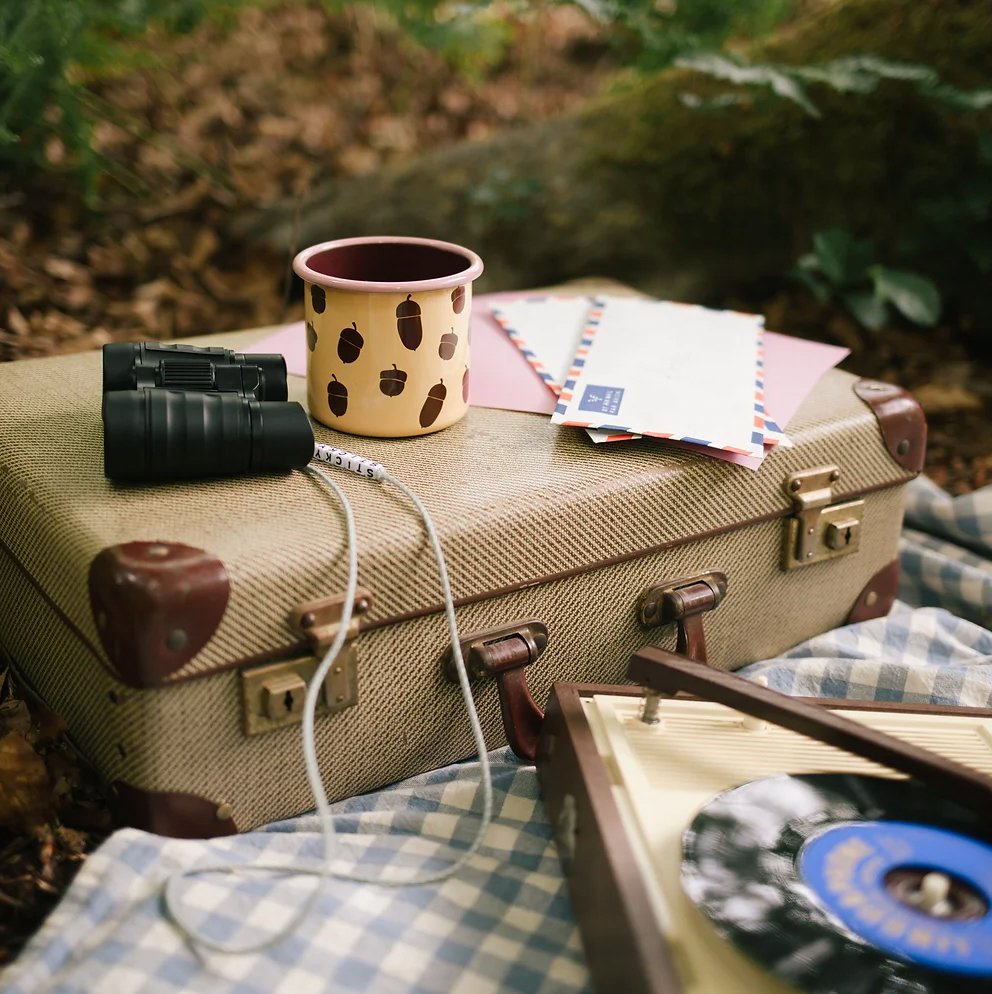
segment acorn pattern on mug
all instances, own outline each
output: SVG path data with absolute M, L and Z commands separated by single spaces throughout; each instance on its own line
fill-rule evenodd
M 344 415 L 347 409 L 348 403 L 348 392 L 347 387 L 337 379 L 333 373 L 332 378 L 327 387 L 327 400 L 328 406 L 332 414 L 339 417 Z
M 438 350 L 439 357 L 444 360 L 450 360 L 454 355 L 458 341 L 458 336 L 454 332 L 454 328 L 452 328 L 450 333 L 443 334 L 441 337 Z
M 364 344 L 364 338 L 358 330 L 356 322 L 353 321 L 351 327 L 342 329 L 338 340 L 337 351 L 338 356 L 343 363 L 350 364 L 358 359 Z
M 469 288 L 457 288 L 430 295 L 402 291 L 367 314 L 361 301 L 355 308 L 321 286 L 308 285 L 312 307 L 305 323 L 310 368 L 319 378 L 310 399 L 311 410 L 328 424 L 350 430 L 351 423 L 371 424 L 374 432 L 378 418 L 386 437 L 394 433 L 400 437 L 434 431 L 459 417 L 468 403 L 469 379 L 467 352 L 469 344 L 468 311 Z M 397 339 L 392 337 L 388 326 L 395 314 Z M 376 402 L 365 394 L 370 390 L 383 401 Z M 324 404 L 322 385 L 326 384 L 326 408 Z
M 409 350 L 414 351 L 419 347 L 422 341 L 423 331 L 420 305 L 412 299 L 412 294 L 407 294 L 406 300 L 402 301 L 396 308 L 397 329 L 403 345 Z
M 407 375 L 405 371 L 398 369 L 394 362 L 391 369 L 382 370 L 379 375 L 380 379 L 379 386 L 380 391 L 385 395 L 389 397 L 394 397 L 400 395 L 406 387 Z
M 422 428 L 427 428 L 434 424 L 441 412 L 447 393 L 447 389 L 444 385 L 443 378 L 438 383 L 431 387 L 420 413 L 419 423 Z

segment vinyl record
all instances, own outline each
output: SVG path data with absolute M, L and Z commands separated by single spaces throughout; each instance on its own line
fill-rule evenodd
M 723 792 L 706 804 L 683 835 L 682 885 L 686 893 L 723 937 L 782 981 L 807 994 L 990 994 L 992 987 L 992 829 L 988 820 L 961 806 L 938 798 L 932 789 L 915 782 L 841 773 L 775 777 L 747 783 Z

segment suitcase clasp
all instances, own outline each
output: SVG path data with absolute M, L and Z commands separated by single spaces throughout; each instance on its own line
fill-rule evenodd
M 793 501 L 795 512 L 788 520 L 783 556 L 783 568 L 791 569 L 856 552 L 859 548 L 864 504 L 864 500 L 851 500 L 834 504 L 833 486 L 840 478 L 840 469 L 833 464 L 791 474 L 784 483 L 784 490 Z
M 337 636 L 344 609 L 345 596 L 341 594 L 300 604 L 290 614 L 290 624 L 294 631 L 300 632 L 307 638 L 315 655 L 322 657 Z M 368 611 L 372 602 L 372 593 L 364 588 L 356 588 L 352 611 L 352 616 L 342 653 L 348 650 L 348 644 L 358 633 L 360 622 L 360 616 Z
M 241 671 L 241 692 L 245 735 L 252 736 L 302 722 L 303 702 L 307 686 L 319 667 L 320 661 L 338 634 L 344 605 L 344 595 L 303 603 L 291 613 L 290 622 L 293 628 L 304 635 L 310 643 L 312 654 Z M 323 683 L 316 714 L 335 713 L 358 703 L 357 672 L 357 647 L 352 643 L 360 628 L 359 616 L 370 609 L 373 595 L 360 587 L 355 594 L 352 618 L 342 647 Z

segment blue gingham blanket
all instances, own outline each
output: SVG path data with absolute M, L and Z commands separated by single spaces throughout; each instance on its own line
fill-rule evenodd
M 287 868 L 318 863 L 323 849 L 315 816 L 305 816 L 232 838 L 202 842 L 165 839 L 134 830 L 120 830 L 89 858 L 63 900 L 14 964 L 0 975 L 4 994 L 199 994 L 328 994 L 335 991 L 374 994 L 592 994 L 589 976 L 549 826 L 538 793 L 535 771 L 500 749 L 492 754 L 494 818 L 483 844 L 457 875 L 431 887 L 393 888 L 328 879 L 301 927 L 263 953 L 234 955 L 208 952 L 184 939 L 164 912 L 162 886 L 176 871 L 216 863 L 284 862 Z M 992 495 L 992 487 L 954 500 L 923 478 L 912 484 L 903 539 L 900 598 L 889 617 L 834 630 L 740 672 L 786 692 L 801 695 L 992 706 Z M 479 768 L 475 762 L 455 765 L 334 806 L 335 822 L 346 858 L 363 871 L 437 867 L 439 844 L 466 849 L 477 819 Z M 198 927 L 215 940 L 245 943 L 284 923 L 317 883 L 316 877 L 288 875 L 196 876 L 184 886 L 185 907 Z

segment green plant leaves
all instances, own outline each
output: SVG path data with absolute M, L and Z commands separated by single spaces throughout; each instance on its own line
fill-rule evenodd
M 813 238 L 814 256 L 818 267 L 832 284 L 839 287 L 855 282 L 864 277 L 866 269 L 872 261 L 873 247 L 870 242 L 857 239 L 844 229 L 833 228 L 815 233 Z
M 818 275 L 816 257 L 810 253 L 801 257 L 793 274 L 801 282 L 811 291 L 819 303 L 825 305 L 829 302 L 832 295 L 831 287 L 823 278 Z
M 885 301 L 879 298 L 873 293 L 869 291 L 851 292 L 842 295 L 843 303 L 855 319 L 861 326 L 873 331 L 878 331 L 888 322 L 890 314 L 889 308 Z
M 671 64 L 679 56 L 718 49 L 728 37 L 762 38 L 796 11 L 796 0 L 734 0 L 733 4 L 720 0 L 581 0 L 553 0 L 557 3 L 576 6 L 601 24 L 609 26 L 609 44 L 621 57 L 624 64 L 636 69 L 653 71 Z M 541 6 L 524 0 L 515 0 L 517 6 L 524 9 Z M 388 0 L 388 4 L 395 5 L 402 0 Z M 508 0 L 502 0 L 499 6 L 506 8 Z
M 869 273 L 873 281 L 875 295 L 880 301 L 890 303 L 909 320 L 916 324 L 927 327 L 935 325 L 940 317 L 941 305 L 940 295 L 936 286 L 928 279 L 916 274 L 879 265 L 870 267 Z
M 674 64 L 737 85 L 765 86 L 778 96 L 796 103 L 810 116 L 820 118 L 820 112 L 807 93 L 806 85 L 812 83 L 825 85 L 837 92 L 865 94 L 873 92 L 884 79 L 914 86 L 920 94 L 963 111 L 983 110 L 992 104 L 992 89 L 986 88 L 966 91 L 940 81 L 938 73 L 930 66 L 895 61 L 868 54 L 844 57 L 818 64 L 791 66 L 748 63 L 740 59 L 720 55 L 705 54 L 677 59 Z
M 927 327 L 934 326 L 940 317 L 941 299 L 937 287 L 925 276 L 873 263 L 873 247 L 870 242 L 858 239 L 844 229 L 834 228 L 816 232 L 813 237 L 813 251 L 800 257 L 793 273 L 814 295 L 821 304 L 827 304 L 832 299 L 838 299 L 862 326 L 871 330 L 880 330 L 889 320 L 892 307 L 912 323 Z
M 709 54 L 675 59 L 675 67 L 692 70 L 739 85 L 766 86 L 777 95 L 800 105 L 811 116 L 820 118 L 820 113 L 810 100 L 795 73 L 785 68 L 771 65 L 751 65 L 720 55 Z

